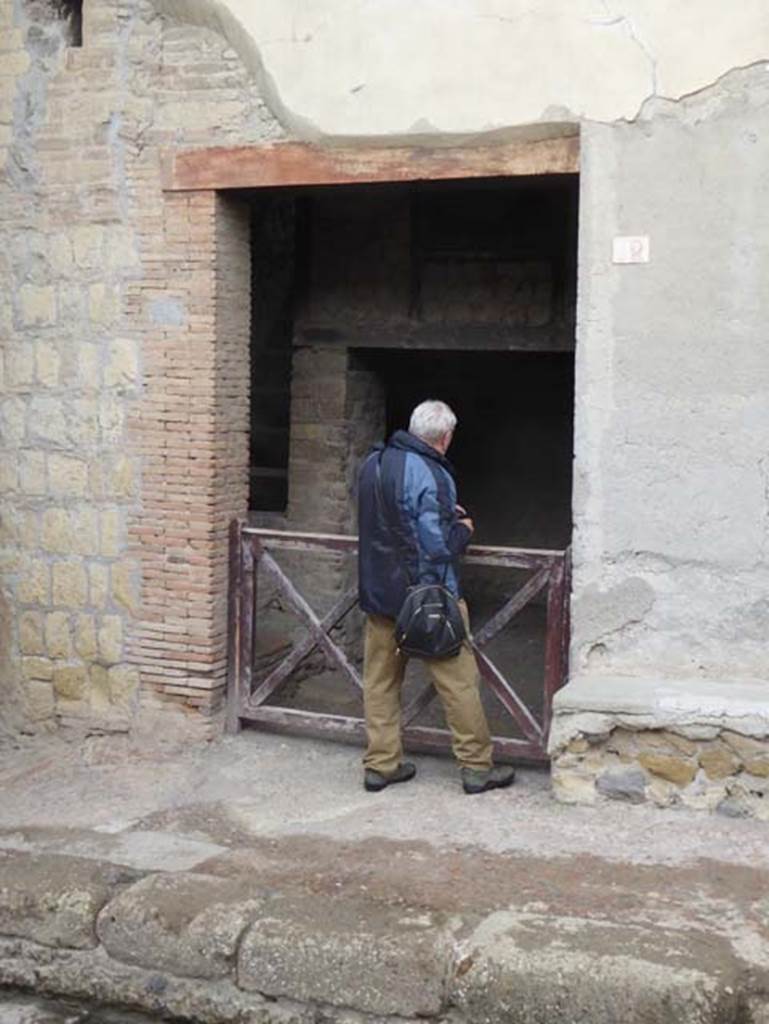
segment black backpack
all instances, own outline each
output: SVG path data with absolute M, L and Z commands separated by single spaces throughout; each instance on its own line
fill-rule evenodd
M 467 637 L 464 621 L 456 597 L 441 583 L 425 583 L 410 587 L 396 620 L 395 637 L 399 652 L 423 658 L 439 658 L 457 656 Z
M 457 600 L 444 584 L 448 569 L 446 565 L 443 582 L 411 582 L 403 604 L 396 619 L 395 636 L 399 651 L 408 655 L 423 658 L 441 658 L 457 656 L 467 638 L 465 623 Z M 381 481 L 381 453 L 376 463 L 376 486 L 378 499 L 385 516 L 389 518 Z M 393 530 L 394 537 L 399 538 L 399 531 Z

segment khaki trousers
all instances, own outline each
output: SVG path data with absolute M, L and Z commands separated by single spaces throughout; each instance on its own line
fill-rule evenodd
M 378 615 L 368 615 L 365 629 L 364 666 L 364 707 L 368 744 L 364 760 L 364 766 L 386 775 L 395 772 L 402 760 L 401 717 L 401 690 L 408 657 L 397 651 L 394 620 Z M 456 657 L 425 660 L 443 708 L 452 736 L 452 749 L 460 766 L 487 771 L 492 765 L 492 745 L 485 714 L 480 700 L 476 660 L 469 645 L 465 644 Z M 469 631 L 469 621 L 465 602 L 460 602 L 462 613 Z

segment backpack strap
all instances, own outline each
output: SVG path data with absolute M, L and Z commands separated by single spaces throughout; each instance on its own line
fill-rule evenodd
M 415 586 L 419 581 L 416 575 L 412 570 L 413 559 L 410 551 L 403 541 L 402 532 L 385 497 L 381 466 L 385 449 L 376 456 L 375 467 L 375 489 L 377 504 L 395 542 L 399 549 L 404 570 L 410 587 Z

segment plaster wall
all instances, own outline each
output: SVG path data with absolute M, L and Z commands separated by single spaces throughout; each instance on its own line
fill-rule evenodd
M 769 629 L 769 357 L 766 346 L 769 299 L 765 286 L 769 271 L 769 73 L 761 67 L 733 73 L 716 86 L 679 104 L 654 100 L 635 124 L 583 125 L 577 380 L 573 636 L 573 671 L 583 674 L 768 679 L 765 640 Z M 651 249 L 649 264 L 615 265 L 610 261 L 613 236 L 649 234 Z
M 654 95 L 677 99 L 705 87 L 732 69 L 764 60 L 769 56 L 769 9 L 763 0 L 742 0 L 735 6 L 716 0 L 449 0 L 388 0 L 384 3 L 361 0 L 259 0 L 157 0 L 161 8 L 181 17 L 220 28 L 260 80 L 270 107 L 295 136 L 307 138 L 379 137 L 388 139 L 454 135 L 542 128 L 551 132 L 553 123 L 574 124 L 583 120 L 611 121 L 636 118 L 645 100 Z

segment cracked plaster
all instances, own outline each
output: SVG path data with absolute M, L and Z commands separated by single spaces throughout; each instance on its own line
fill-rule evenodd
M 769 59 L 769 8 L 763 0 L 743 0 L 738 11 L 716 0 L 684 0 L 674 5 L 661 0 L 428 0 L 415 4 L 408 0 L 319 0 L 310 6 L 300 0 L 263 0 L 258 5 L 246 0 L 158 0 L 159 9 L 180 19 L 219 28 L 257 76 L 270 106 L 294 137 L 308 139 L 385 138 L 390 142 L 426 135 L 445 136 L 503 132 L 552 120 L 551 110 L 560 110 L 559 122 L 634 120 L 648 100 L 658 96 L 675 100 L 705 88 L 732 69 Z
M 766 639 L 768 622 L 766 433 L 769 429 L 769 367 L 765 355 L 767 239 L 766 113 L 769 108 L 769 73 L 759 65 L 729 72 L 713 86 L 676 103 L 659 98 L 649 102 L 636 123 L 582 125 L 574 514 L 574 600 L 572 608 L 572 669 L 596 677 L 687 678 L 694 693 L 710 679 L 767 679 Z M 610 239 L 620 234 L 649 234 L 653 256 L 647 265 L 623 268 L 609 263 Z M 653 597 L 638 615 L 637 601 L 626 601 L 645 585 Z M 766 707 L 766 682 L 758 700 Z

